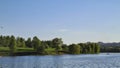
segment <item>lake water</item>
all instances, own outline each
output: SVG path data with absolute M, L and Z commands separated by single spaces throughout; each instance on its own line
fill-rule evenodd
M 99 54 L 95 54 L 89 55 L 91 54 L 83 55 L 69 55 L 53 56 L 25 56 L 9 57 L 0 57 L 0 68 L 120 68 L 120 53 L 110 53 L 108 56 L 106 53 L 103 53 Z

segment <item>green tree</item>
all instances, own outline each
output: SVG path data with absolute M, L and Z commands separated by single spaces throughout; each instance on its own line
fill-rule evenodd
M 42 44 L 45 48 L 49 48 L 49 47 L 46 41 L 41 41 L 41 46 Z
M 61 46 L 63 45 L 63 42 L 61 38 L 54 38 L 52 41 L 55 49 L 57 50 L 55 51 L 61 50 Z
M 6 47 L 8 47 L 10 43 L 10 36 L 6 36 L 6 42 L 5 40 Z
M 18 36 L 16 40 L 17 44 L 17 47 L 26 47 L 25 40 L 23 38 L 19 37 Z
M 32 48 L 33 47 L 32 44 L 31 38 L 28 38 L 26 42 L 24 43 L 26 43 L 26 47 Z
M 95 53 L 99 53 L 100 51 L 100 45 L 98 43 L 94 43 L 95 47 L 94 51 L 95 49 Z
M 79 45 L 81 49 L 80 52 L 83 53 L 85 52 L 85 47 L 84 43 L 80 43 L 77 45 Z
M 53 43 L 51 40 L 47 40 L 49 41 L 44 41 L 48 46 L 49 47 L 54 48 Z
M 20 38 L 18 37 L 17 36 L 16 41 L 17 47 L 20 47 L 21 45 Z
M 1 34 L 0 40 L 0 44 L 2 47 L 6 47 L 6 41 L 5 43 L 6 39 L 4 35 L 3 37 Z
M 26 40 L 22 38 L 20 39 L 21 43 L 21 47 L 26 47 L 25 41 Z
M 0 46 L 1 48 L 3 43 L 2 42 L 2 34 L 0 37 Z
M 93 52 L 90 52 L 94 54 L 95 52 L 95 44 L 94 43 L 90 43 L 92 51 Z
M 34 38 L 33 36 L 32 44 L 34 48 L 35 51 L 38 52 L 39 52 L 39 49 L 38 49 L 41 43 L 41 41 L 35 36 Z
M 71 44 L 70 46 L 69 44 L 69 53 L 72 54 L 80 54 L 80 46 L 75 44 Z
M 0 39 L 0 46 L 3 47 L 8 47 L 10 42 L 10 37 L 8 36 L 2 36 L 1 34 Z
M 44 43 L 40 43 L 42 44 L 38 47 L 38 52 L 42 54 L 45 54 L 45 49 L 46 47 Z
M 13 55 L 13 54 L 16 50 L 16 40 L 14 36 L 11 36 L 11 38 L 9 46 L 10 50 L 10 54 Z
M 93 53 L 94 51 L 92 48 L 93 43 L 89 42 L 87 42 L 86 45 L 86 50 L 87 52 L 85 53 Z
M 52 41 L 53 45 L 53 49 L 54 47 L 56 51 L 56 54 L 61 54 L 58 52 L 62 50 L 62 47 L 61 47 L 63 44 L 63 42 L 61 38 L 54 38 Z
M 62 45 L 62 50 L 66 52 L 68 52 L 68 50 L 69 50 L 67 45 L 65 44 Z

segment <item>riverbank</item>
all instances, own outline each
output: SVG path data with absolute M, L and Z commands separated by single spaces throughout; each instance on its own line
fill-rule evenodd
M 10 53 L 10 49 L 7 47 L 0 47 L 0 56 L 11 56 Z M 34 49 L 32 48 L 20 48 L 20 47 L 16 49 L 16 52 L 14 52 L 14 56 L 17 52 L 18 53 L 31 52 L 34 52 Z
M 10 53 L 10 49 L 7 47 L 0 47 L 0 56 L 31 56 L 32 54 L 32 56 L 37 55 L 58 55 L 71 54 L 69 52 L 61 51 L 57 51 L 56 53 L 55 49 L 52 48 L 46 49 L 44 53 L 40 53 L 39 51 L 39 53 L 35 52 L 33 48 L 17 48 L 16 51 L 17 52 L 15 52 L 11 55 Z M 79 53 L 82 54 L 98 54 L 96 53 Z M 102 53 L 110 53 L 108 52 L 99 52 Z M 113 53 L 120 53 L 118 52 L 110 52 Z

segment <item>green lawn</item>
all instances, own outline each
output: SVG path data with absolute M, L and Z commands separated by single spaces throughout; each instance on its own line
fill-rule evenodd
M 10 51 L 9 47 L 0 47 L 0 56 L 8 56 L 10 52 Z M 32 48 L 19 48 L 21 47 L 18 48 L 17 46 L 16 51 L 17 52 L 34 52 L 34 49 Z
M 0 56 L 8 56 L 9 54 L 9 47 L 0 47 Z
M 22 48 L 18 47 L 15 49 L 17 49 L 16 52 L 33 52 L 35 50 L 32 48 L 24 48 L 20 47 Z M 10 48 L 9 50 L 9 47 L 0 47 L 0 52 L 9 52 Z M 55 50 L 55 48 L 47 48 L 49 49 L 45 49 L 45 51 L 50 52 L 54 52 Z
M 47 48 L 49 49 L 45 49 L 46 54 L 47 54 L 50 55 L 48 54 L 52 55 L 56 55 L 55 50 L 55 48 Z
M 9 52 L 9 47 L 0 47 L 0 52 Z
M 45 49 L 45 51 L 50 51 L 48 52 L 52 51 L 55 51 L 55 48 L 49 48 Z
M 35 50 L 32 48 L 17 48 L 17 52 L 33 52 Z
M 34 53 L 35 52 L 33 48 L 25 48 L 17 47 L 16 49 L 16 53 Z M 0 47 L 0 55 L 4 56 L 5 55 L 9 55 L 10 51 L 9 47 Z M 45 49 L 45 53 L 47 54 L 54 55 L 56 54 L 55 48 L 47 48 L 49 49 Z
M 17 48 L 17 50 L 15 51 L 20 52 L 33 52 L 35 50 L 32 48 L 19 48 L 21 47 Z M 9 52 L 10 48 L 9 50 L 9 47 L 0 47 L 0 52 Z

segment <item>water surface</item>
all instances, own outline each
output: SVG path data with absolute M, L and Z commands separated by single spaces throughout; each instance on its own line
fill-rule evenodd
M 102 54 L 95 54 L 79 55 L 69 55 L 53 56 L 24 56 L 8 57 L 0 57 L 0 68 L 120 68 L 120 53 L 110 53 L 109 55 L 105 53 L 100 53 Z

